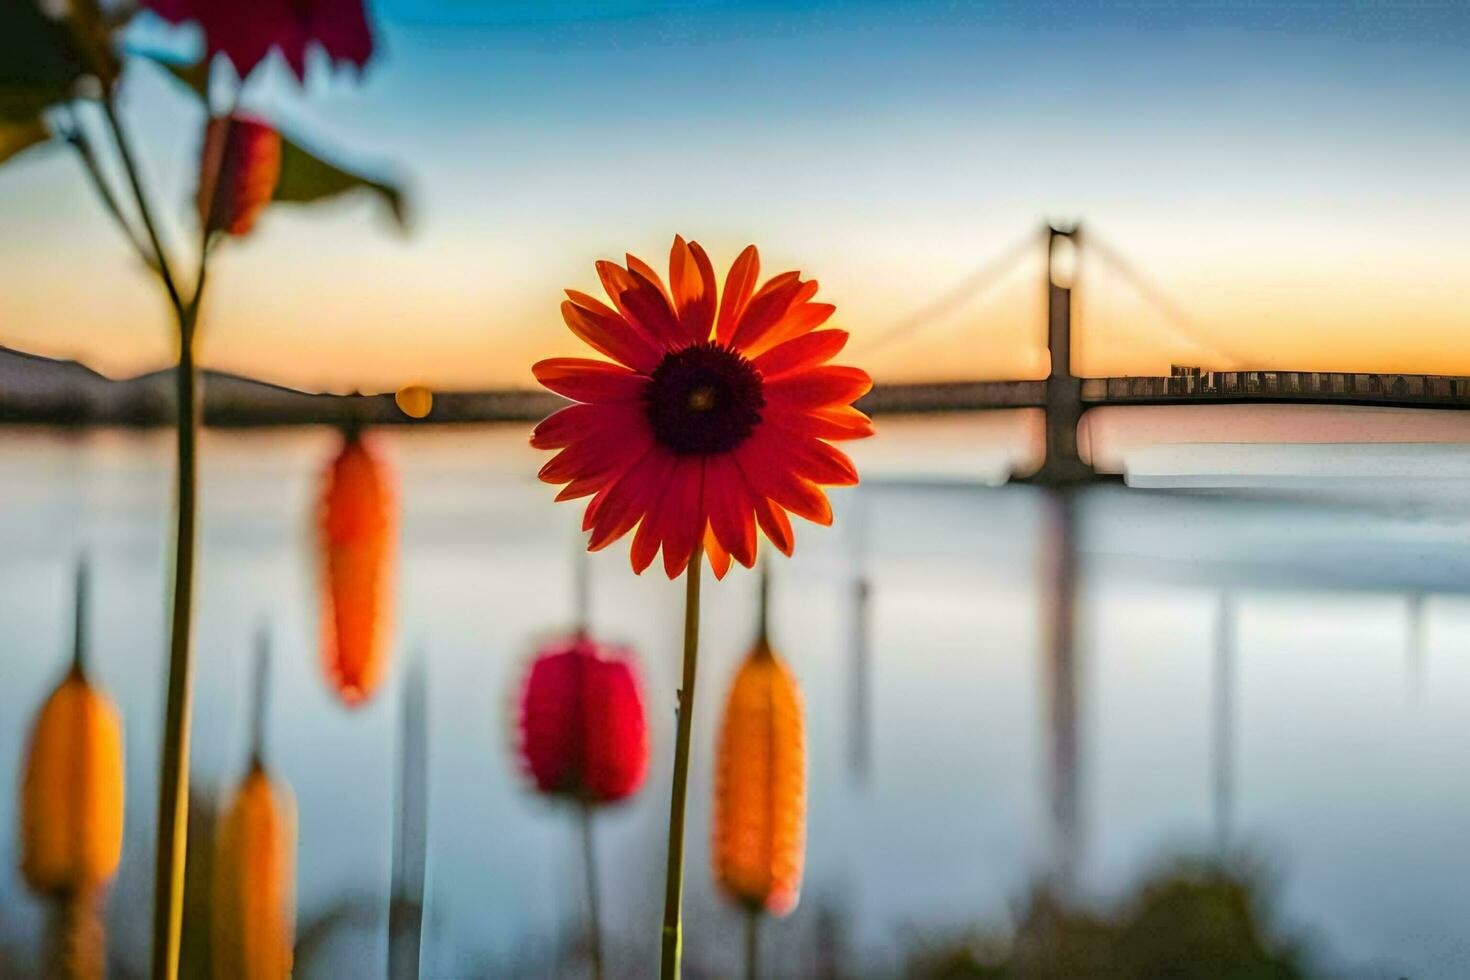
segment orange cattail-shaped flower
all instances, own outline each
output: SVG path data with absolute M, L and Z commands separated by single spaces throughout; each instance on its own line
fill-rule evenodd
M 89 682 L 85 668 L 86 651 L 87 569 L 79 566 L 76 581 L 73 661 L 69 672 L 43 705 L 31 731 L 22 784 L 20 807 L 22 871 L 28 885 L 36 892 L 70 902 L 81 900 L 100 889 L 114 874 L 120 858 L 124 815 L 124 760 L 121 721 L 110 700 Z
M 113 876 L 120 858 L 124 813 L 124 763 L 121 722 L 109 698 L 92 686 L 81 669 L 73 668 L 44 704 L 32 730 L 22 785 L 21 822 L 22 872 L 29 886 L 38 893 L 61 897 L 85 894 L 102 886 Z
M 531 664 L 521 695 L 519 736 L 522 765 L 541 793 L 567 796 L 587 803 L 607 803 L 625 799 L 640 787 L 646 774 L 649 749 L 648 734 L 639 682 L 627 651 L 604 647 L 579 634 L 567 643 L 558 643 L 540 653 Z
M 296 823 L 294 802 L 287 787 L 274 783 L 258 760 L 253 764 L 226 811 L 220 826 L 214 870 L 212 928 L 214 975 L 222 980 L 283 980 L 291 975 L 295 928 L 295 879 Z
M 282 146 L 280 135 L 267 123 L 237 114 L 211 118 L 207 125 L 202 153 L 197 203 L 201 223 L 208 232 L 222 231 L 235 236 L 246 235 L 274 194 L 281 168 Z
M 798 900 L 803 868 L 805 836 L 805 745 L 801 692 L 789 669 L 762 639 L 748 656 L 737 675 L 726 706 L 719 743 L 715 783 L 713 854 L 714 874 L 721 888 L 746 907 L 782 916 L 794 908 Z
M 397 506 L 388 469 L 366 440 L 351 432 L 328 469 L 322 501 L 320 539 L 324 585 L 323 634 L 324 671 L 348 706 L 355 706 L 372 695 L 385 674 L 388 648 Z

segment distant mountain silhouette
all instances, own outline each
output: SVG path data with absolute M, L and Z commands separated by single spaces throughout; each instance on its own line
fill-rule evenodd
M 165 370 L 113 381 L 75 361 L 53 359 L 0 346 L 0 424 L 151 427 L 171 424 L 175 416 L 173 372 Z M 233 374 L 208 370 L 204 373 L 204 424 L 215 427 L 243 427 L 357 423 L 375 425 L 416 422 L 398 409 L 392 394 L 352 395 L 310 393 Z M 948 412 L 984 408 L 1040 406 L 1045 405 L 1045 381 L 980 381 L 879 385 L 856 404 L 870 414 Z M 565 399 L 544 390 L 434 391 L 432 411 L 424 421 L 436 423 L 538 421 L 568 403 Z
M 0 424 L 105 425 L 147 427 L 170 424 L 175 416 L 173 375 L 170 369 L 121 380 L 112 380 L 75 361 L 53 359 L 0 346 Z M 213 426 L 259 426 L 305 424 L 387 424 L 414 421 L 399 411 L 391 394 L 365 396 L 310 393 L 228 373 L 206 370 L 204 374 L 205 424 Z M 484 421 L 537 421 L 566 402 L 546 392 L 509 390 L 474 392 L 436 392 L 428 422 Z

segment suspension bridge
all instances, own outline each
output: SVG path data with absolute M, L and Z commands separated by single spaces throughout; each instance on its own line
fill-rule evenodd
M 1075 249 L 1071 265 L 1078 265 L 1083 250 L 1121 276 L 1159 314 L 1177 337 L 1196 347 L 1200 343 L 1189 331 L 1190 318 L 1107 244 L 1077 229 L 1047 228 L 1040 239 L 1028 238 L 925 309 L 899 322 L 857 352 L 866 355 L 909 340 L 964 302 L 974 302 L 1028 257 L 1031 246 L 1046 249 L 1046 333 L 1050 370 L 1045 380 L 997 380 L 878 385 L 860 404 L 869 414 L 907 414 L 1033 408 L 1045 410 L 1045 460 L 1035 473 L 1017 476 L 1018 482 L 1063 486 L 1095 478 L 1087 453 L 1079 450 L 1078 430 L 1087 409 L 1107 405 L 1298 404 L 1459 410 L 1470 408 L 1470 377 L 1414 374 L 1243 369 L 1240 355 L 1216 350 L 1215 358 L 1231 365 L 1229 370 L 1204 370 L 1195 366 L 1175 366 L 1164 376 L 1079 377 L 1074 370 L 1073 276 L 1059 273 L 1059 253 Z
M 1092 232 L 1046 226 L 991 258 L 938 297 L 853 347 L 853 357 L 868 365 L 885 349 L 911 343 L 961 309 L 976 304 L 1043 251 L 1046 282 L 1045 334 L 1050 368 L 1045 379 L 955 381 L 877 385 L 859 404 L 875 415 L 945 413 L 1027 408 L 1045 410 L 1045 460 L 1036 472 L 1018 476 L 1022 482 L 1056 485 L 1092 480 L 1092 468 L 1078 444 L 1078 427 L 1086 410 L 1104 405 L 1267 404 L 1319 404 L 1439 409 L 1470 409 L 1470 377 L 1383 373 L 1350 373 L 1249 369 L 1241 355 L 1204 345 L 1193 330 L 1190 316 L 1103 239 Z M 172 423 L 172 387 L 167 370 L 124 380 L 110 380 L 81 365 L 0 349 L 0 423 L 151 427 Z M 1073 272 L 1082 265 L 1084 256 L 1124 280 L 1174 337 L 1230 370 L 1175 366 L 1167 376 L 1081 377 L 1074 372 Z M 208 371 L 205 380 L 205 424 L 218 427 L 248 427 L 355 422 L 378 425 L 414 422 L 397 409 L 392 394 L 364 396 L 308 393 L 226 373 Z M 471 423 L 538 420 L 563 404 L 557 396 L 540 390 L 436 391 L 429 423 Z

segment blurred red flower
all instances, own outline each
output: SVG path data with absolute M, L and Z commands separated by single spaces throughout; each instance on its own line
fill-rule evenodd
M 649 755 L 648 733 L 638 679 L 627 650 L 605 647 L 580 634 L 568 642 L 557 643 L 541 651 L 533 661 L 521 693 L 519 727 L 521 763 L 540 792 L 590 803 L 606 803 L 621 800 L 636 792 L 645 778 Z
M 542 481 L 564 486 L 558 501 L 592 495 L 582 526 L 591 532 L 589 550 L 601 549 L 638 526 L 630 552 L 633 569 L 642 573 L 662 546 L 665 572 L 675 578 L 702 549 L 718 577 L 725 575 L 732 558 L 749 568 L 756 558 L 756 525 L 788 556 L 795 544 L 787 511 L 821 524 L 831 523 L 831 508 L 821 486 L 857 484 L 859 477 L 849 458 L 829 443 L 871 435 L 871 422 L 851 404 L 871 388 L 871 378 L 861 369 L 826 364 L 848 341 L 845 330 L 818 330 L 836 308 L 812 301 L 818 284 L 793 271 L 777 275 L 758 288 L 759 260 L 755 246 L 747 247 L 733 264 L 718 302 L 714 269 L 701 246 L 676 236 L 670 256 L 670 290 L 644 261 L 628 255 L 627 267 L 600 261 L 596 267 L 616 309 L 571 289 L 561 311 L 572 332 L 615 362 L 559 357 L 534 364 L 533 373 L 546 388 L 581 403 L 559 411 L 536 427 L 530 443 L 537 448 L 562 450 L 539 471 Z
M 170 22 L 197 21 L 203 30 L 208 57 L 223 53 L 233 64 L 243 79 L 274 49 L 279 49 L 298 79 L 304 79 L 306 55 L 310 47 L 319 44 L 333 62 L 347 62 L 362 68 L 373 54 L 374 44 L 362 0 L 144 0 L 144 5 Z
M 282 147 L 280 135 L 268 124 L 247 116 L 236 114 L 211 118 L 208 123 L 201 155 L 199 188 L 196 201 L 201 223 L 208 231 L 224 231 L 236 237 L 247 234 L 272 197 L 280 174 Z

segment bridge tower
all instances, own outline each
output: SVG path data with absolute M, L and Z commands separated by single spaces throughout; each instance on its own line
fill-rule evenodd
M 1062 268 L 1068 254 L 1074 267 L 1078 232 L 1076 227 L 1064 231 L 1053 226 L 1048 229 L 1047 265 L 1049 374 L 1045 394 L 1046 434 L 1045 459 L 1041 469 L 1027 481 L 1052 486 L 1064 486 L 1089 481 L 1093 476 L 1092 469 L 1081 461 L 1077 444 L 1077 429 L 1082 413 L 1082 380 L 1073 374 L 1071 361 L 1072 335 L 1071 299 L 1073 270 Z

